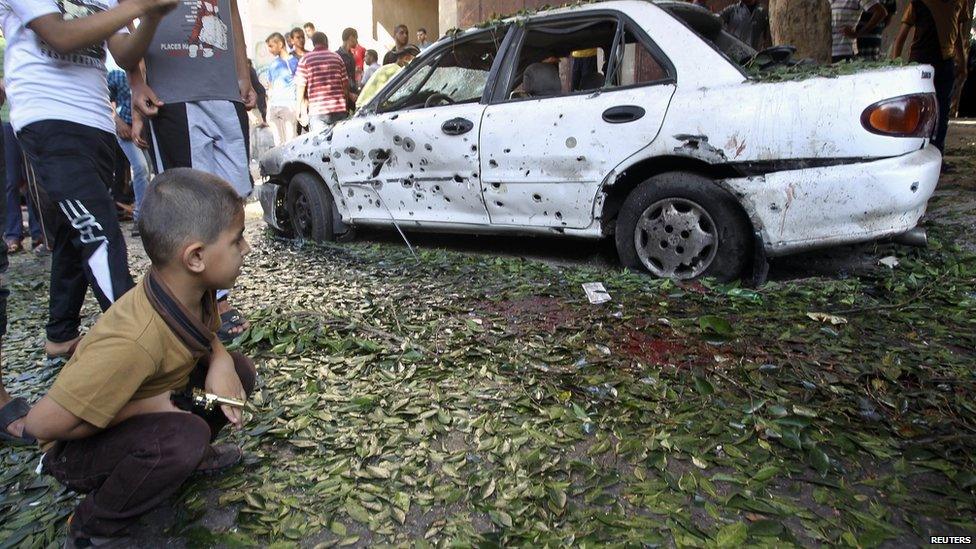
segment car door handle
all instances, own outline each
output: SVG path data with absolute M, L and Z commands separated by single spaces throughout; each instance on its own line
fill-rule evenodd
M 443 123 L 442 130 L 445 134 L 455 136 L 464 134 L 472 130 L 474 126 L 473 122 L 463 118 L 454 118 Z
M 631 105 L 613 107 L 604 111 L 602 117 L 605 122 L 613 124 L 618 124 L 632 122 L 640 119 L 646 114 L 646 110 L 642 107 Z

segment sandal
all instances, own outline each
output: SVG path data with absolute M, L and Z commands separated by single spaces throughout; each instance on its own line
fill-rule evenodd
M 8 240 L 6 243 L 7 254 L 14 254 L 19 252 L 23 250 L 23 246 L 21 241 L 15 240 Z
M 17 436 L 10 434 L 7 430 L 10 424 L 26 416 L 30 410 L 30 407 L 24 399 L 20 398 L 13 399 L 0 409 L 0 441 L 6 441 L 16 445 L 32 445 L 38 442 L 32 437 Z
M 230 332 L 235 328 L 248 326 L 247 320 L 235 309 L 230 309 L 220 315 L 221 325 L 217 333 L 219 339 L 224 343 L 230 343 L 237 337 L 243 334 L 246 330 L 235 333 Z

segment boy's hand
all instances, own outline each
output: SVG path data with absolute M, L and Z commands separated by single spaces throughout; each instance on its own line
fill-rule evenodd
M 164 102 L 160 100 L 151 87 L 144 83 L 136 83 L 131 86 L 131 94 L 132 104 L 138 112 L 147 117 L 157 116 L 159 107 L 163 106 Z
M 133 111 L 132 114 L 131 139 L 140 149 L 148 149 L 148 143 L 144 137 L 144 122 L 142 114 L 137 111 Z
M 205 391 L 220 396 L 246 401 L 247 397 L 235 368 L 233 358 L 225 351 L 221 352 L 215 351 L 211 358 L 210 364 L 205 382 Z M 234 428 L 239 430 L 243 428 L 243 410 L 227 406 L 221 406 L 222 411 Z

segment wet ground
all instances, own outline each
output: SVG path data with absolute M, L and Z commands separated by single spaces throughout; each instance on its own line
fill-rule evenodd
M 221 477 L 191 480 L 170 504 L 148 515 L 133 531 L 133 547 L 397 545 L 744 545 L 834 545 L 899 547 L 927 543 L 929 536 L 976 535 L 976 407 L 976 331 L 972 314 L 976 298 L 976 124 L 953 125 L 946 173 L 926 220 L 933 242 L 926 250 L 874 244 L 775 261 L 767 284 L 756 289 L 705 282 L 679 285 L 619 271 L 610 245 L 541 239 L 410 235 L 420 257 L 414 260 L 394 232 L 371 232 L 348 244 L 319 247 L 278 240 L 265 235 L 257 205 L 249 206 L 248 234 L 255 249 L 233 299 L 255 324 L 237 346 L 256 359 L 261 377 L 246 432 L 229 436 L 247 450 L 246 463 Z M 58 543 L 77 496 L 32 473 L 38 457 L 34 450 L 0 447 L 0 545 L 43 547 Z M 45 391 L 60 366 L 40 358 L 47 292 L 45 261 L 23 254 L 12 257 L 9 336 L 3 341 L 5 382 L 13 393 L 35 399 Z M 614 300 L 604 306 L 589 305 L 579 285 L 603 281 Z M 137 242 L 130 243 L 134 273 L 147 264 Z M 94 322 L 98 309 L 89 301 L 85 321 Z M 892 269 L 877 262 L 891 255 L 900 262 Z

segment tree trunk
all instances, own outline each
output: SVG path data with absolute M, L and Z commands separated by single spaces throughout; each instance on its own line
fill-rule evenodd
M 831 12 L 828 0 L 769 0 L 770 25 L 774 44 L 791 45 L 797 47 L 797 59 L 810 58 L 822 63 L 829 62 L 831 57 Z

